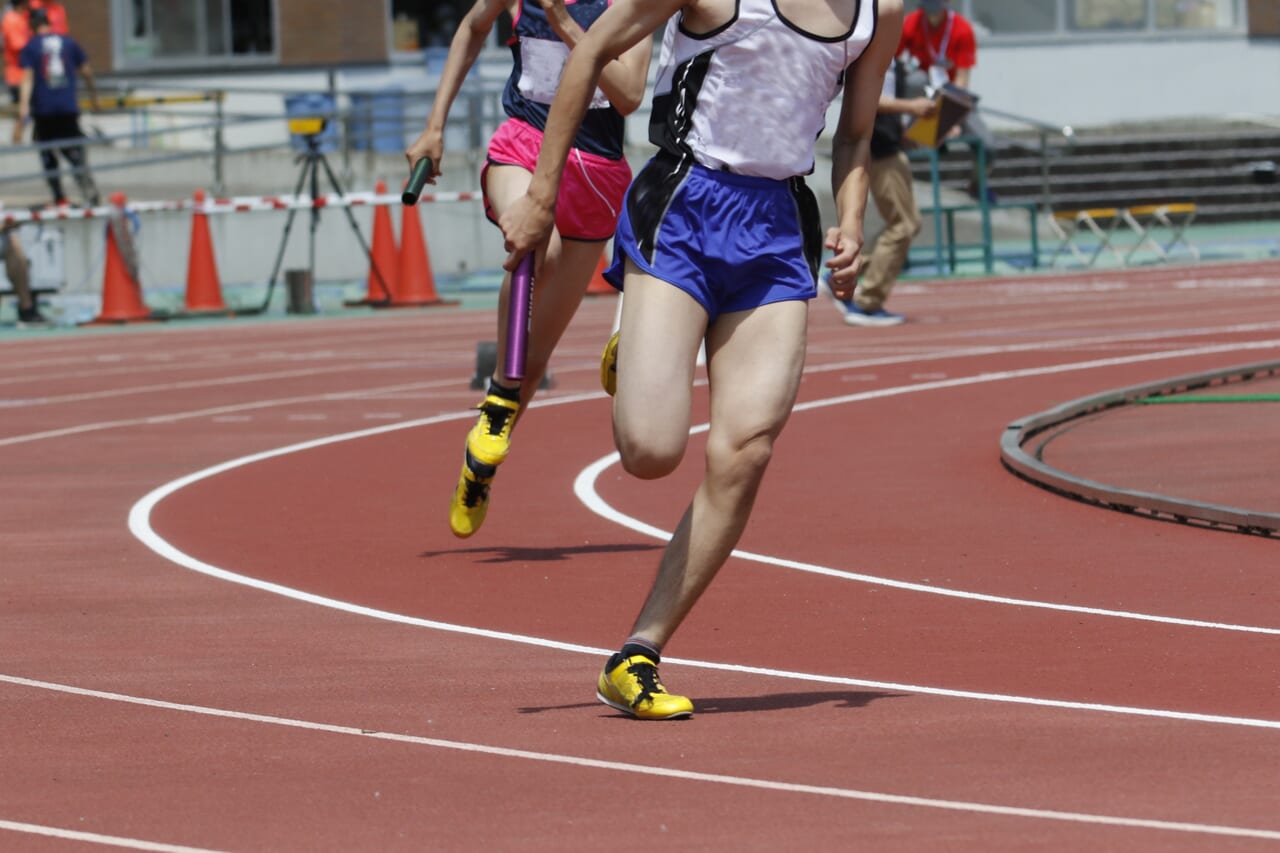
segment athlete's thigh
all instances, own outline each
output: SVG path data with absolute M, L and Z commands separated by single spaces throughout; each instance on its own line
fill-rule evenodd
M 802 374 L 807 337 L 808 303 L 802 300 L 790 300 L 767 304 L 754 309 L 721 315 L 707 334 L 708 371 L 711 391 L 711 424 L 709 442 L 735 447 L 757 436 L 776 436 L 785 424 L 795 400 Z
M 520 166 L 501 164 L 490 164 L 484 171 L 483 189 L 486 201 L 493 211 L 495 218 L 500 217 L 514 202 L 525 194 L 532 179 L 532 174 Z
M 682 448 L 688 432 L 692 388 L 698 353 L 706 330 L 707 316 L 702 306 L 682 290 L 642 272 L 629 259 L 626 264 L 618 357 L 618 388 L 614 404 L 614 425 L 620 435 L 646 438 L 666 447 L 676 443 Z
M 532 174 L 521 166 L 502 164 L 490 164 L 484 171 L 483 188 L 487 207 L 495 224 L 511 205 L 525 194 L 531 182 Z M 538 275 L 546 277 L 554 276 L 560 253 L 561 241 L 558 231 L 553 230 L 545 256 L 542 260 Z
M 600 241 L 553 240 L 553 244 L 558 244 L 558 254 L 542 267 L 536 280 L 533 319 L 533 332 L 529 341 L 531 358 L 548 360 L 581 303 L 604 249 L 604 243 Z

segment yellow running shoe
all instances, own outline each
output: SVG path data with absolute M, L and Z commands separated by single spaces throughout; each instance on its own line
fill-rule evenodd
M 467 538 L 474 534 L 484 522 L 487 512 L 490 485 L 496 473 L 496 466 L 485 465 L 474 459 L 468 450 L 464 456 L 464 462 L 458 483 L 451 500 L 449 521 L 452 532 L 459 538 Z
M 601 362 L 601 385 L 610 396 L 614 396 L 616 392 L 617 370 L 617 355 L 619 339 L 619 333 L 615 332 L 608 341 L 602 355 Z
M 688 698 L 669 694 L 659 681 L 656 664 L 645 656 L 637 655 L 624 659 L 611 670 L 606 666 L 598 679 L 597 698 L 603 703 L 639 719 L 648 720 L 666 720 L 690 717 L 693 712 L 693 704 Z
M 481 415 L 467 436 L 467 447 L 472 456 L 484 465 L 493 466 L 501 464 L 509 453 L 511 432 L 520 410 L 519 403 L 489 393 L 478 407 Z

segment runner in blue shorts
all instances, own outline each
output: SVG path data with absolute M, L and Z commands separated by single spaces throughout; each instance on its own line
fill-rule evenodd
M 643 102 L 652 47 L 647 40 L 628 49 L 601 77 L 591 95 L 585 119 L 572 138 L 572 163 L 560 188 L 560 202 L 552 234 L 539 260 L 523 381 L 515 384 L 500 375 L 507 347 L 506 314 L 511 277 L 505 276 L 498 304 L 496 364 L 475 423 L 468 432 L 461 473 L 450 498 L 449 519 L 450 531 L 462 539 L 476 534 L 488 514 L 490 490 L 498 468 L 508 457 L 513 427 L 538 388 L 554 350 L 582 300 L 619 215 L 632 172 L 624 156 L 625 117 Z M 426 126 L 405 152 L 411 167 L 426 156 L 433 162 L 432 184 L 440 173 L 449 111 L 500 14 L 509 13 L 513 23 L 512 49 L 513 67 L 503 93 L 504 123 L 494 132 L 480 176 L 487 216 L 494 222 L 526 189 L 537 159 L 548 109 L 569 52 L 613 0 L 476 0 L 454 36 Z
M 500 217 L 512 270 L 522 256 L 545 245 L 555 213 L 555 198 L 571 141 L 598 76 L 610 61 L 666 22 L 650 124 L 650 139 L 661 151 L 632 182 L 615 238 L 615 257 L 605 276 L 626 293 L 618 336 L 607 347 L 602 378 L 616 356 L 615 439 L 625 470 L 643 479 L 672 473 L 685 453 L 691 418 L 693 376 L 699 349 L 705 340 L 710 395 L 705 474 L 661 558 L 655 580 L 622 648 L 607 660 L 597 680 L 598 699 L 639 719 L 673 719 L 692 715 L 692 701 L 666 691 L 656 673 L 662 650 L 735 547 L 746 524 L 774 445 L 796 400 L 804 359 L 808 310 L 823 249 L 830 250 L 831 290 L 848 299 L 866 260 L 861 255 L 868 182 L 869 143 L 885 70 L 899 43 L 903 0 L 617 0 L 574 49 L 550 110 L 538 163 L 526 194 Z M 828 107 L 844 91 L 834 136 L 832 177 L 838 223 L 822 235 L 814 197 L 805 186 Z

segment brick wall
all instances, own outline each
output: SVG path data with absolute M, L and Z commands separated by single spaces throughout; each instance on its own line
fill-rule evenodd
M 1280 4 L 1273 0 L 1248 0 L 1247 9 L 1249 32 L 1250 36 L 1259 36 L 1280 37 Z
M 319 65 L 386 61 L 389 57 L 388 35 L 390 16 L 387 0 L 358 0 L 354 2 L 336 2 L 332 0 L 278 0 L 280 42 L 279 51 L 282 66 Z
M 280 66 L 338 65 L 348 63 L 385 62 L 389 57 L 388 33 L 390 25 L 389 0 L 277 0 Z M 105 73 L 113 70 L 112 0 L 63 0 L 72 34 L 84 47 L 96 72 Z
M 110 6 L 109 0 L 61 0 L 67 12 L 68 24 L 71 34 L 81 45 L 89 56 L 91 67 L 99 74 L 111 71 L 113 66 Z

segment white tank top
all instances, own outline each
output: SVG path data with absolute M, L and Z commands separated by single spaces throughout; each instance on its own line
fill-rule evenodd
M 784 19 L 771 0 L 739 0 L 736 17 L 723 27 L 704 36 L 683 31 L 679 14 L 669 21 L 663 39 L 650 124 L 650 140 L 656 145 L 682 157 L 690 156 L 707 168 L 780 180 L 813 172 L 815 143 L 825 126 L 826 111 L 843 87 L 846 69 L 864 52 L 875 31 L 875 0 L 860 0 L 852 28 L 846 35 L 826 38 L 807 33 Z

